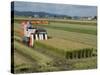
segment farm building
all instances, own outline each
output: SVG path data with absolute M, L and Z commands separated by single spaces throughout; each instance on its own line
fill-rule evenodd
M 31 22 L 27 22 L 27 24 L 24 24 L 24 36 L 25 38 L 23 40 L 28 42 L 29 46 L 33 46 L 34 42 L 34 40 L 47 40 L 47 31 L 46 30 L 42 28 L 38 28 L 32 27 L 33 26 L 29 23 Z M 27 38 L 27 39 L 26 40 L 26 38 Z

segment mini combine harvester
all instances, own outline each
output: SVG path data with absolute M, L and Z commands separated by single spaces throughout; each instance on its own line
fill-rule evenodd
M 24 43 L 30 47 L 33 47 L 34 45 L 34 40 L 47 40 L 48 39 L 47 36 L 47 31 L 45 29 L 38 27 L 33 27 L 30 21 L 25 21 L 27 22 L 22 22 L 23 27 L 24 31 L 23 43 Z

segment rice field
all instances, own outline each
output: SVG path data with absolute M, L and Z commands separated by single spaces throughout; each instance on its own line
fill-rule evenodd
M 67 22 L 67 21 L 63 23 L 58 20 L 59 21 L 54 21 L 50 20 L 50 23 L 47 25 L 32 25 L 36 27 L 41 27 L 46 29 L 48 34 L 48 40 L 43 40 L 35 41 L 34 47 L 31 48 L 27 46 L 23 43 L 22 42 L 23 34 L 23 30 L 20 23 L 19 22 L 15 20 L 13 26 L 14 24 L 14 38 L 13 36 L 14 42 L 14 73 L 18 73 L 33 72 L 45 72 L 58 71 L 62 71 L 62 70 L 66 71 L 70 70 L 87 69 L 92 69 L 97 68 L 97 29 L 96 20 L 91 26 L 91 23 L 86 24 L 87 22 L 86 20 L 86 22 L 82 24 L 82 22 L 77 24 L 75 21 L 72 23 Z

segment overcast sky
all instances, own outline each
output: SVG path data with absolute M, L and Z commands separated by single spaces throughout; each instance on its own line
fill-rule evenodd
M 59 14 L 73 16 L 96 16 L 97 14 L 97 7 L 95 6 L 89 6 L 75 5 L 61 4 L 55 4 L 45 3 L 41 3 L 27 2 L 18 2 L 18 1 L 14 3 L 14 9 L 18 11 L 26 11 L 41 12 L 46 12 L 50 13 Z

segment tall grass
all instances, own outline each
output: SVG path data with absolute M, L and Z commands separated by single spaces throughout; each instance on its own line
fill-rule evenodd
M 26 71 L 27 72 L 39 72 L 44 71 L 42 72 L 47 71 L 59 70 L 60 69 L 53 66 L 54 63 L 53 58 L 49 57 L 50 56 L 44 55 L 45 54 L 38 52 L 40 51 L 37 51 L 32 48 L 30 48 L 26 46 L 21 43 L 21 38 L 17 36 L 15 36 L 14 39 L 15 39 L 14 42 L 14 46 L 16 51 L 28 59 L 29 59 L 34 62 L 38 64 L 36 65 L 34 65 L 28 66 L 27 63 L 25 67 L 25 65 L 21 66 L 15 68 L 15 72 L 17 72 L 21 73 Z M 31 67 L 32 66 L 34 67 Z
M 96 20 L 95 22 L 91 21 L 86 21 L 74 20 L 50 20 L 50 22 L 59 23 L 65 23 L 74 24 L 87 25 L 97 25 Z
M 80 28 L 82 29 L 77 28 L 67 27 L 62 27 L 47 25 L 49 26 L 45 25 L 37 25 L 41 27 L 42 27 L 55 29 L 67 31 L 74 32 L 82 33 L 95 35 L 97 34 L 97 31 L 96 30 L 84 29 Z
M 75 60 L 75 63 L 76 61 L 78 65 L 77 59 L 78 60 L 82 61 L 82 58 L 86 58 L 87 60 L 87 58 L 91 59 L 91 57 L 97 55 L 97 50 L 93 50 L 96 48 L 96 35 L 91 35 L 92 31 L 90 34 L 77 33 L 77 30 L 76 32 L 72 32 L 72 30 L 66 31 L 68 30 L 64 30 L 64 27 L 61 27 L 61 30 L 60 27 L 55 28 L 51 28 L 47 27 L 46 30 L 47 28 L 48 35 L 50 35 L 51 39 L 40 41 L 35 41 L 34 47 L 39 47 L 40 50 L 42 49 L 40 48 L 43 48 L 45 52 L 50 52 L 62 58 L 63 60 L 63 58 L 67 60 L 70 59 Z M 21 28 L 17 25 L 21 25 L 19 23 L 15 24 L 14 41 L 14 46 L 16 51 L 23 55 L 25 58 L 30 60 L 34 63 L 35 61 L 37 64 L 38 65 L 24 64 L 18 65 L 18 63 L 15 63 L 17 67 L 16 66 L 16 71 L 22 73 L 20 72 L 25 72 L 25 71 L 29 72 L 33 72 L 48 71 L 53 71 L 60 70 L 62 69 L 58 67 L 59 65 L 57 67 L 53 65 L 59 63 L 60 63 L 63 69 L 64 69 L 63 63 L 59 62 L 55 63 L 53 56 L 51 58 L 50 56 L 46 54 L 41 52 L 41 51 L 35 50 L 35 48 L 31 48 L 22 44 L 22 37 L 20 32 L 19 31 Z M 72 62 L 68 62 L 69 64 Z M 65 60 L 64 63 L 66 63 Z M 83 67 L 84 66 L 80 67 L 83 68 Z M 52 26 L 55 27 L 57 26 Z M 90 30 L 91 32 L 91 29 Z M 81 65 L 81 62 L 80 63 Z M 76 65 L 75 66 L 76 68 Z
M 16 41 L 14 43 L 14 48 L 15 46 L 16 50 L 22 53 L 26 56 L 33 60 L 37 61 L 39 64 L 43 64 L 46 65 L 47 63 L 51 63 L 52 61 L 52 59 L 34 50 L 28 47 L 23 45 L 24 44 L 21 44 Z
M 85 48 L 73 51 L 67 51 L 66 54 L 66 58 L 69 59 L 78 59 L 91 57 L 93 56 L 93 48 L 86 48 L 84 49 Z
M 40 42 L 35 41 L 35 47 L 38 46 L 39 46 L 48 50 L 52 51 L 56 54 L 60 55 L 64 57 L 65 51 L 62 49 L 56 48 L 52 46 L 44 44 Z
M 96 40 L 97 42 L 97 36 L 96 35 L 86 34 L 79 33 L 66 31 L 56 29 L 48 28 L 47 27 L 48 35 L 54 38 L 55 37 L 66 40 L 79 43 L 92 46 L 92 47 L 96 47 L 96 42 L 97 44 Z
M 37 46 L 38 45 L 44 47 L 42 48 L 47 48 L 47 49 L 52 51 L 56 53 L 57 55 L 57 53 L 63 57 L 65 57 L 67 59 L 78 59 L 92 57 L 93 55 L 93 50 L 95 49 L 91 48 L 87 48 L 79 49 L 72 50 L 68 49 L 70 50 L 65 50 L 53 47 L 49 45 L 44 44 L 39 42 L 35 42 Z

